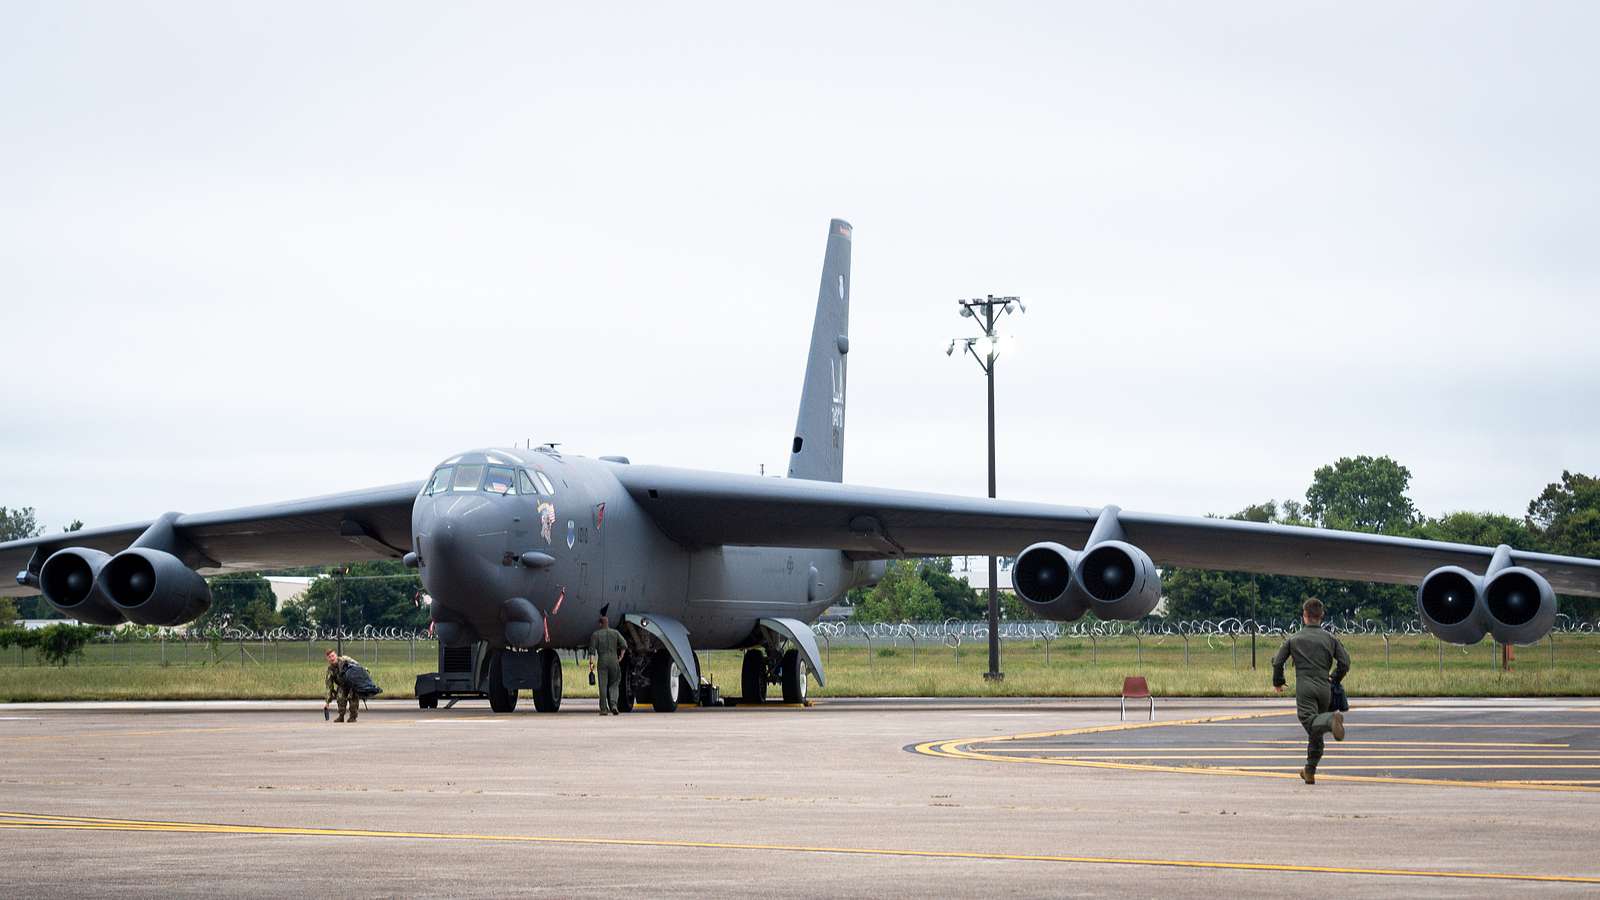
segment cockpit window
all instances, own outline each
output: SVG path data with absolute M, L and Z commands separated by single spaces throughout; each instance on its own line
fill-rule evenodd
M 453 467 L 449 466 L 440 466 L 435 472 L 425 490 L 425 494 L 430 495 L 441 493 L 449 489 Z
M 484 490 L 498 494 L 516 494 L 513 470 L 507 467 L 495 466 L 490 466 L 487 471 L 487 475 L 484 485 Z
M 451 489 L 454 492 L 469 492 L 477 490 L 484 473 L 484 466 L 480 464 L 473 464 L 469 465 L 460 465 L 455 468 Z
M 537 471 L 535 474 L 544 494 L 548 496 L 553 496 L 555 492 L 553 485 L 549 478 L 541 471 Z
M 538 492 L 532 480 L 526 471 L 519 470 L 517 474 L 521 493 L 530 496 L 537 494 Z

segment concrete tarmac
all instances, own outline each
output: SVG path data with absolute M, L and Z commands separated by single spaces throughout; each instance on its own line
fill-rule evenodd
M 1349 740 L 1330 744 L 1318 785 L 1306 787 L 1293 773 L 1302 744 L 1290 701 L 1206 700 L 1158 701 L 1156 725 L 1119 722 L 1115 700 L 883 700 L 820 700 L 812 708 L 770 706 L 597 716 L 589 704 L 567 702 L 560 713 L 492 715 L 482 703 L 426 712 L 402 701 L 376 703 L 353 725 L 324 722 L 318 703 L 19 704 L 0 707 L 0 853 L 13 896 L 619 896 L 868 896 L 1273 895 L 1338 892 L 1343 896 L 1544 894 L 1600 892 L 1600 700 L 1371 701 L 1351 711 Z

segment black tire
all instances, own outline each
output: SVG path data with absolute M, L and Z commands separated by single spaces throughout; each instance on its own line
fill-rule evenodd
M 552 713 L 558 711 L 561 704 L 563 691 L 563 671 L 559 654 L 554 650 L 546 648 L 538 651 L 541 671 L 541 687 L 533 692 L 535 707 L 538 712 Z
M 784 702 L 788 704 L 800 704 L 805 702 L 807 694 L 807 677 L 806 668 L 798 649 L 790 649 L 783 654 L 781 668 L 781 680 Z
M 436 709 L 438 706 L 438 699 L 437 695 L 426 695 L 418 698 L 419 707 L 425 709 Z
M 694 706 L 698 704 L 698 689 L 685 677 L 679 677 L 678 701 L 680 705 Z
M 758 704 L 764 702 L 768 690 L 766 653 L 761 648 L 751 648 L 744 655 L 741 678 L 742 694 L 740 700 L 741 704 Z
M 490 662 L 487 687 L 492 711 L 498 713 L 514 713 L 518 699 L 517 691 L 506 688 L 504 684 L 502 667 L 503 651 L 494 651 Z
M 681 680 L 677 667 L 668 651 L 659 649 L 650 662 L 650 680 L 652 707 L 657 712 L 674 712 L 678 707 L 677 689 Z

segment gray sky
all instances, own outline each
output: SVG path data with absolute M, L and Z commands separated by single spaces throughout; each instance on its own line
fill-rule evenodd
M 984 490 L 983 381 L 973 361 L 943 355 L 949 338 L 970 332 L 953 301 L 990 292 L 1024 295 L 1030 312 L 1005 322 L 1018 341 L 998 364 L 1001 496 L 1199 514 L 1303 493 L 1314 467 L 1350 453 L 1390 454 L 1409 466 L 1421 508 L 1517 512 L 1563 469 L 1600 470 L 1600 360 L 1596 354 L 1600 200 L 1595 4 L 861 4 L 545 4 L 12 3 L 0 9 L 0 286 L 8 363 L 0 400 L 0 505 L 33 505 L 52 528 L 77 516 L 94 525 L 422 478 L 438 459 L 472 446 L 554 440 L 573 452 L 735 471 L 785 470 L 828 218 L 855 224 L 847 481 L 977 495 Z

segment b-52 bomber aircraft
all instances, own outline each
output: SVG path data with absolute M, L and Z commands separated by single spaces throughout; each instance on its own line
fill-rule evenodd
M 876 582 L 889 558 L 946 555 L 1016 555 L 1013 584 L 1028 608 L 1044 619 L 1075 620 L 1090 610 L 1103 619 L 1135 620 L 1151 612 L 1162 594 L 1158 564 L 1418 585 L 1418 612 L 1424 627 L 1447 642 L 1474 643 L 1489 633 L 1505 644 L 1538 641 L 1556 617 L 1556 592 L 1600 596 L 1600 561 L 1486 547 L 1292 526 L 880 489 L 842 484 L 852 227 L 834 219 L 828 229 L 820 287 L 787 479 L 631 464 L 625 457 L 583 458 L 543 449 L 481 449 L 450 456 L 421 481 L 218 512 L 163 515 L 151 521 L 0 543 L 0 564 L 19 574 L 1 593 L 42 592 L 55 608 L 86 623 L 175 626 L 197 619 L 211 602 L 204 573 L 394 558 L 416 568 L 433 602 L 434 631 L 446 648 L 482 643 L 491 708 L 509 713 L 522 689 L 531 689 L 537 710 L 554 712 L 562 700 L 558 649 L 584 646 L 600 610 L 608 610 L 630 645 L 622 705 L 647 697 L 657 710 L 672 711 L 685 688 L 700 685 L 695 649 L 745 649 L 741 700 L 758 703 L 776 683 L 787 701 L 804 700 L 809 675 L 822 684 L 826 675 L 809 624 L 851 588 Z

